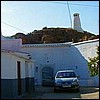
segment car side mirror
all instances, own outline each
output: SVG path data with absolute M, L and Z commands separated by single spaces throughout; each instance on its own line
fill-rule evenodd
M 77 78 L 80 78 L 80 75 L 78 75 Z

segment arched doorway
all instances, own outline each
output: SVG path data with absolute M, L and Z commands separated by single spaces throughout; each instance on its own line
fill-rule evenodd
M 54 84 L 54 80 L 53 76 L 54 72 L 52 67 L 43 67 L 42 70 L 42 85 L 45 86 L 52 86 Z

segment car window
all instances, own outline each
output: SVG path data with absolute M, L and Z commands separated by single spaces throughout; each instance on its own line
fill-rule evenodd
M 65 78 L 72 77 L 76 77 L 76 74 L 73 72 L 58 72 L 56 78 Z

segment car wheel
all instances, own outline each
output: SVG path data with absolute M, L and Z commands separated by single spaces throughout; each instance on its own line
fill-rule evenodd
M 58 90 L 54 88 L 54 91 L 55 93 L 59 91 Z

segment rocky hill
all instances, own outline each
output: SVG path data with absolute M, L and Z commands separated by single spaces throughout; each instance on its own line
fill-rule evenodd
M 57 43 L 72 42 L 80 42 L 86 40 L 90 40 L 99 38 L 99 35 L 96 35 L 92 33 L 84 31 L 84 33 L 79 32 L 70 28 L 49 28 L 45 27 L 41 30 L 34 30 L 34 31 L 29 33 L 25 35 L 24 33 L 17 33 L 14 35 L 10 37 L 12 37 L 17 39 L 20 38 L 22 39 L 22 43 L 25 44 L 33 44 L 48 43 Z

